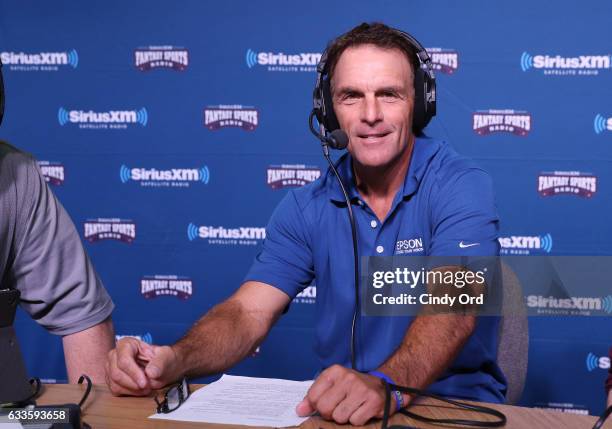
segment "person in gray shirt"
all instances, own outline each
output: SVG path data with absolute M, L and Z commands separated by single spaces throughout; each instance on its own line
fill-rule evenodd
M 0 289 L 18 289 L 21 293 L 21 307 L 36 321 L 54 335 L 61 335 L 69 381 L 75 383 L 82 374 L 87 374 L 94 383 L 105 383 L 104 366 L 108 352 L 114 347 L 114 335 L 111 317 L 114 305 L 94 269 L 84 249 L 74 225 L 65 210 L 48 187 L 36 162 L 32 157 L 0 140 Z M 4 104 L 2 77 L 0 63 L 0 124 L 2 120 Z

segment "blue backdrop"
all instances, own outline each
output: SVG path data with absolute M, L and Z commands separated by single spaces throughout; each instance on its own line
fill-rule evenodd
M 97 2 L 0 0 L 0 49 L 7 89 L 7 113 L 0 137 L 37 156 L 53 190 L 70 213 L 103 280 L 117 306 L 114 316 L 117 335 L 136 335 L 158 344 L 173 342 L 204 312 L 235 291 L 263 240 L 269 215 L 290 186 L 300 186 L 317 178 L 324 166 L 319 146 L 306 129 L 317 60 L 327 41 L 362 21 L 378 20 L 413 33 L 429 50 L 437 67 L 439 113 L 427 130 L 428 135 L 449 140 L 458 151 L 476 159 L 494 178 L 502 227 L 503 252 L 507 254 L 611 255 L 612 226 L 609 221 L 612 148 L 611 3 L 602 0 L 579 3 L 567 0 L 555 2 L 415 1 L 208 2 L 115 1 Z M 605 357 L 612 338 L 611 318 L 531 318 L 528 380 L 522 404 L 598 414 L 603 406 L 603 380 L 611 362 Z M 311 379 L 317 366 L 311 347 L 315 288 L 314 284 L 298 298 L 255 355 L 231 371 L 236 374 Z M 18 328 L 31 373 L 50 380 L 65 380 L 61 343 L 21 315 Z

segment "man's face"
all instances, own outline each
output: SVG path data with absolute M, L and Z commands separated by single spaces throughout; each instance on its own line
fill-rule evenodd
M 336 65 L 331 83 L 334 109 L 341 128 L 349 135 L 348 150 L 359 164 L 368 167 L 380 167 L 388 165 L 398 159 L 407 147 L 412 127 L 412 113 L 414 101 L 413 74 L 408 60 L 403 52 L 398 49 L 383 49 L 373 45 L 362 45 L 346 49 L 341 55 Z

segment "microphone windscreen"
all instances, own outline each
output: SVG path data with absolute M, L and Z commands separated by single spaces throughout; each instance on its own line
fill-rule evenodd
M 332 148 L 341 150 L 347 148 L 349 141 L 348 135 L 341 129 L 337 129 L 330 133 L 329 137 L 330 145 Z

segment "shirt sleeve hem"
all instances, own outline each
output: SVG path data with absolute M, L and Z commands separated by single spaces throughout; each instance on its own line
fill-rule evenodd
M 47 326 L 46 328 L 52 335 L 64 336 L 80 332 L 99 324 L 108 318 L 112 313 L 115 307 L 112 300 L 108 298 L 108 301 L 103 305 L 101 309 L 85 318 L 80 318 L 76 320 L 64 323 L 60 326 L 53 326 L 51 327 Z

